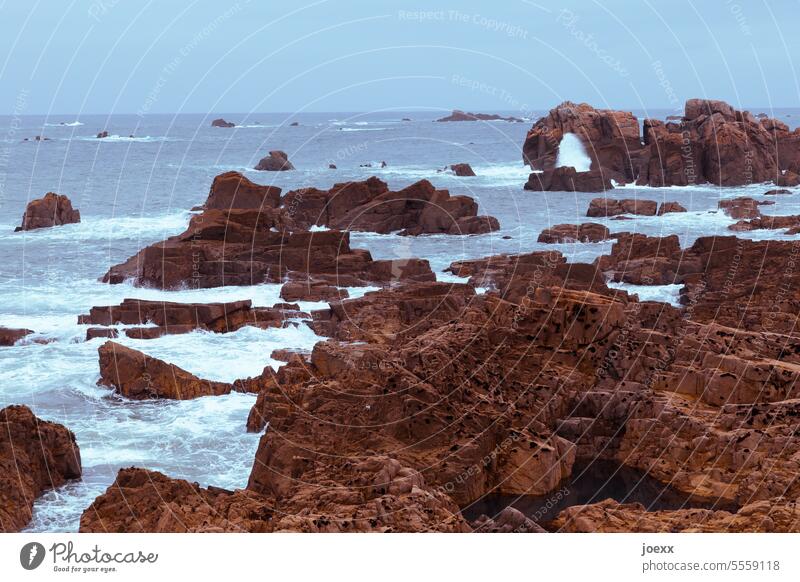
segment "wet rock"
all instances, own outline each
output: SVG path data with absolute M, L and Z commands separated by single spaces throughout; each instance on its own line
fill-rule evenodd
M 281 200 L 296 227 L 309 228 L 314 225 L 352 231 L 366 231 L 386 234 L 397 231 L 404 235 L 435 234 L 481 234 L 500 229 L 496 218 L 477 215 L 478 205 L 472 198 L 465 196 L 451 196 L 448 190 L 437 190 L 428 180 L 422 180 L 396 192 L 390 191 L 386 183 L 374 176 L 364 181 L 335 184 L 329 191 L 310 188 L 291 191 Z
M 269 155 L 261 159 L 255 167 L 255 170 L 264 171 L 286 171 L 295 169 L 293 165 L 289 162 L 287 154 L 285 152 L 278 150 L 269 151 Z
M 33 330 L 12 328 L 0 327 L 0 346 L 6 347 L 13 346 L 18 341 L 28 335 L 34 333 Z
M 789 194 L 793 193 L 790 190 L 783 188 L 779 189 L 772 189 L 765 192 L 764 191 L 764 195 L 778 195 Z
M 43 198 L 32 200 L 27 206 L 22 218 L 22 224 L 14 231 L 24 231 L 80 222 L 80 212 L 72 207 L 71 202 L 67 196 L 49 192 Z
M 231 384 L 204 380 L 178 367 L 112 341 L 108 341 L 98 349 L 100 366 L 100 379 L 97 384 L 116 389 L 121 395 L 134 400 L 159 399 L 185 400 L 205 396 L 226 394 L 238 389 Z
M 748 219 L 760 217 L 761 213 L 758 206 L 762 204 L 754 199 L 746 197 L 719 200 L 718 204 L 719 208 L 723 210 L 725 214 L 734 219 Z
M 333 300 L 346 299 L 349 295 L 347 290 L 324 282 L 306 281 L 286 282 L 281 288 L 280 297 L 287 301 L 328 301 Z
M 609 229 L 603 225 L 595 223 L 584 223 L 579 225 L 571 224 L 560 224 L 544 230 L 540 234 L 537 242 L 544 243 L 596 242 L 600 242 L 606 240 L 610 237 Z
M 659 216 L 667 213 L 686 212 L 688 210 L 676 201 L 671 202 L 664 202 L 660 204 L 657 214 Z
M 264 186 L 254 183 L 238 172 L 227 172 L 215 177 L 208 196 L 204 206 L 205 209 L 260 209 L 264 207 L 277 208 L 280 203 L 281 189 L 273 186 Z
M 633 199 L 627 199 L 619 200 L 607 198 L 596 198 L 591 200 L 587 213 L 587 217 L 602 217 L 615 216 L 625 214 L 652 216 L 656 215 L 657 207 L 657 202 L 649 200 Z
M 524 190 L 543 191 L 586 192 L 603 192 L 614 188 L 609 177 L 598 171 L 578 172 L 572 167 L 560 167 L 540 172 L 533 172 L 524 186 Z
M 211 124 L 212 127 L 226 128 L 230 128 L 235 127 L 235 124 L 227 121 L 222 118 L 219 118 L 212 121 Z
M 456 176 L 469 177 L 476 175 L 470 165 L 466 163 L 460 163 L 456 164 L 450 165 L 450 169 Z
M 80 452 L 73 433 L 62 425 L 38 419 L 28 407 L 11 405 L 0 411 L 0 532 L 17 532 L 24 528 L 31 519 L 34 500 L 48 489 L 59 487 L 68 480 L 80 478 L 82 472 Z
M 503 117 L 497 114 L 472 113 L 454 109 L 450 115 L 436 120 L 438 122 L 476 121 L 494 121 L 499 120 L 513 122 L 521 122 L 524 120 L 511 116 L 507 117 Z

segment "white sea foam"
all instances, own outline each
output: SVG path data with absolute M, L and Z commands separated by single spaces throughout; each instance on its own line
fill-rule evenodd
M 46 126 L 51 127 L 73 127 L 82 126 L 85 124 L 79 121 L 75 121 L 73 122 L 48 123 L 43 124 Z
M 556 167 L 573 166 L 577 172 L 585 172 L 590 170 L 591 161 L 581 140 L 577 135 L 568 132 L 564 134 L 559 145 L 559 149 L 556 163 Z
M 607 286 L 611 288 L 622 290 L 632 295 L 638 295 L 640 301 L 655 301 L 667 303 L 676 307 L 680 307 L 680 292 L 683 287 L 683 284 L 651 285 L 635 285 L 627 283 L 617 282 L 607 282 Z

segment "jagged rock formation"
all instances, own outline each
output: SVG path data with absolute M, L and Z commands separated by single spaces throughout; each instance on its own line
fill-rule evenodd
M 80 222 L 80 212 L 72 208 L 71 202 L 67 196 L 57 194 L 49 191 L 43 198 L 32 200 L 27 206 L 22 218 L 22 224 L 14 231 L 25 231 Z
M 47 490 L 63 485 L 67 480 L 80 478 L 82 472 L 80 452 L 73 433 L 62 425 L 38 419 L 28 407 L 12 405 L 0 410 L 0 532 L 18 532 L 31 520 L 34 500 Z

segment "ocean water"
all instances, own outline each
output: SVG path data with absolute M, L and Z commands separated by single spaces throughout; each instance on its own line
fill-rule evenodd
M 245 421 L 255 396 L 238 394 L 180 402 L 129 402 L 96 385 L 99 375 L 97 348 L 104 340 L 83 341 L 86 327 L 77 324 L 77 317 L 95 305 L 115 304 L 127 297 L 176 301 L 224 301 L 249 298 L 258 306 L 279 302 L 277 284 L 170 292 L 98 283 L 98 276 L 147 245 L 180 232 L 188 225 L 190 208 L 204 201 L 214 175 L 239 169 L 255 181 L 290 189 L 309 186 L 327 188 L 337 182 L 379 176 L 396 190 L 421 179 L 479 201 L 480 212 L 498 217 L 502 230 L 486 235 L 462 237 L 439 235 L 416 237 L 353 233 L 352 246 L 368 248 L 375 258 L 425 257 L 442 280 L 454 280 L 443 271 L 453 260 L 557 248 L 572 261 L 590 261 L 610 249 L 610 243 L 545 245 L 535 242 L 541 230 L 554 224 L 585 222 L 588 202 L 598 194 L 536 193 L 522 190 L 529 172 L 522 164 L 520 148 L 530 123 L 433 123 L 441 111 L 385 111 L 369 113 L 221 114 L 241 126 L 232 129 L 210 128 L 210 120 L 221 115 L 111 115 L 0 117 L 0 326 L 33 328 L 37 334 L 15 346 L 0 349 L 0 405 L 27 404 L 42 418 L 62 423 L 74 431 L 82 452 L 85 479 L 44 495 L 36 502 L 31 531 L 75 531 L 82 510 L 113 481 L 120 467 L 140 466 L 203 484 L 237 489 L 246 485 L 259 435 L 245 433 Z M 145 341 L 119 340 L 206 378 L 229 381 L 281 365 L 268 357 L 274 348 L 310 348 L 321 339 L 301 323 L 285 329 L 244 329 L 228 334 L 194 333 Z M 719 199 L 743 195 L 759 197 L 770 187 L 757 184 L 739 188 L 620 188 L 608 193 L 609 197 L 680 201 L 690 212 L 624 220 L 598 219 L 614 232 L 631 231 L 655 235 L 678 234 L 685 245 L 704 235 L 727 234 L 732 220 L 716 210 Z M 83 217 L 80 224 L 14 234 L 27 202 L 50 191 L 68 195 Z M 298 170 L 290 172 L 257 172 L 250 169 L 271 149 L 285 150 Z M 790 195 L 769 197 L 777 204 L 761 208 L 767 214 L 800 214 L 800 188 Z M 620 286 L 642 298 L 674 302 L 680 286 L 651 288 Z M 458 162 L 470 162 L 478 177 L 461 178 L 441 169 Z M 739 234 L 756 238 L 791 238 L 779 230 Z M 794 128 L 799 110 L 781 110 L 776 114 Z M 95 139 L 101 130 L 109 131 L 110 138 Z M 325 304 L 302 304 L 308 310 Z M 50 140 L 32 141 L 38 134 Z

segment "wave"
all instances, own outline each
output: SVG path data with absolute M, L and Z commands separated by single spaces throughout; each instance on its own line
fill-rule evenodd
M 638 295 L 640 301 L 656 301 L 670 304 L 676 307 L 680 307 L 680 292 L 684 284 L 648 285 L 636 285 L 625 283 L 612 281 L 607 283 L 607 287 L 625 291 L 631 295 Z
M 122 136 L 114 134 L 103 138 L 99 138 L 95 136 L 79 136 L 72 138 L 61 138 L 61 141 L 89 141 L 101 143 L 149 143 L 172 142 L 185 141 L 185 139 L 165 136 L 142 136 L 140 137 Z
M 45 123 L 44 126 L 51 127 L 74 127 L 86 125 L 84 123 L 77 121 L 73 122 L 69 122 L 49 123 Z

